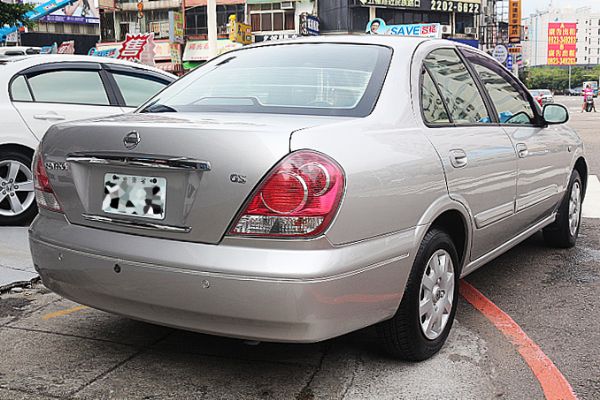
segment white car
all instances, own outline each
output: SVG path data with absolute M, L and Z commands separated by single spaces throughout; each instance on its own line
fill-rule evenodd
M 2 124 L 0 131 L 0 225 L 19 225 L 30 221 L 37 212 L 34 197 L 31 163 L 34 151 L 48 128 L 58 122 L 119 114 L 131 111 L 175 80 L 175 76 L 155 68 L 115 59 L 85 56 L 59 55 L 38 55 L 34 56 L 0 58 L 0 120 Z
M 0 56 L 16 56 L 33 55 L 40 54 L 41 49 L 40 47 L 20 46 L 6 46 L 4 47 L 0 47 Z

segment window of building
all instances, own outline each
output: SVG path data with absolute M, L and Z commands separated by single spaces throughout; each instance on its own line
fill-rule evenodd
M 186 11 L 186 35 L 208 35 L 207 14 L 207 6 L 202 6 L 193 8 Z M 237 20 L 242 22 L 245 21 L 244 4 L 237 4 L 235 5 L 217 5 L 217 28 L 218 34 L 227 34 L 227 23 L 228 25 L 230 15 L 236 15 Z
M 291 30 L 295 30 L 295 14 L 294 9 L 281 9 L 281 3 L 269 3 L 267 4 L 255 4 L 249 5 L 250 19 L 253 32 L 287 31 Z M 295 6 L 292 1 L 292 6 Z

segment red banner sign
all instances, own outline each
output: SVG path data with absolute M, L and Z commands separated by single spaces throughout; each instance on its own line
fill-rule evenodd
M 557 23 L 548 23 L 548 65 L 575 65 L 577 62 L 577 23 L 565 23 L 557 22 Z

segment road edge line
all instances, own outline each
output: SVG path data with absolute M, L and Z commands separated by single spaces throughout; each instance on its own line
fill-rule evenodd
M 514 320 L 468 282 L 461 280 L 459 290 L 463 298 L 479 311 L 514 345 L 541 385 L 546 399 L 551 400 L 576 400 L 577 398 L 570 384 L 551 360 L 532 339 L 531 340 Z

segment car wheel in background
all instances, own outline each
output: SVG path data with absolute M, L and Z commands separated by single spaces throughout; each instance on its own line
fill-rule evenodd
M 393 318 L 378 324 L 378 332 L 387 351 L 392 355 L 400 359 L 411 361 L 421 361 L 429 358 L 436 354 L 444 344 L 451 328 L 455 315 L 457 306 L 460 269 L 456 248 L 450 236 L 446 232 L 433 227 L 426 235 L 421 244 L 408 280 L 400 306 Z
M 566 193 L 560 206 L 559 207 L 555 222 L 544 229 L 543 234 L 546 243 L 551 246 L 561 248 L 570 248 L 575 246 L 580 227 L 583 195 L 583 188 L 581 178 L 577 170 L 574 170 L 571 176 L 570 182 Z
M 34 191 L 33 174 L 31 169 L 32 161 L 31 156 L 12 150 L 0 150 L 0 225 L 24 225 L 31 221 L 37 213 L 37 208 Z

